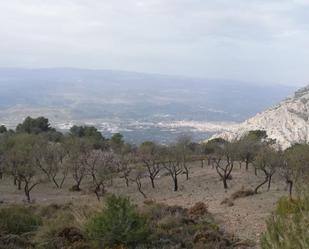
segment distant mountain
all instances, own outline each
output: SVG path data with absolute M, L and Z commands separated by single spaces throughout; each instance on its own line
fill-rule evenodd
M 208 137 L 216 131 L 216 127 L 220 128 L 223 122 L 240 122 L 274 104 L 293 92 L 293 87 L 274 85 L 262 85 L 235 81 L 204 79 L 130 72 L 103 70 L 90 70 L 63 68 L 45 69 L 35 69 L 1 68 L 0 73 L 0 122 L 10 127 L 14 127 L 28 115 L 35 116 L 43 115 L 49 118 L 52 124 L 60 129 L 67 129 L 74 124 L 90 124 L 95 125 L 107 136 L 114 132 L 122 132 L 129 141 L 138 142 L 148 139 L 164 142 L 168 142 L 174 139 L 179 133 L 190 132 L 198 140 Z M 205 128 L 200 129 L 201 125 Z
M 284 149 L 295 143 L 309 142 L 309 85 L 295 92 L 294 96 L 288 98 L 271 108 L 270 108 L 263 112 L 258 114 L 242 123 L 231 128 L 227 131 L 215 136 L 218 137 L 222 137 L 229 140 L 240 137 L 250 130 L 265 130 L 270 138 L 276 139 L 278 143 Z

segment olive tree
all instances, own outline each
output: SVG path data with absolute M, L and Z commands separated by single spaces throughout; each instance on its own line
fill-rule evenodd
M 283 157 L 281 152 L 276 150 L 272 147 L 268 145 L 264 145 L 258 152 L 253 163 L 254 167 L 258 170 L 262 171 L 264 173 L 265 177 L 264 181 L 261 183 L 256 187 L 254 192 L 257 194 L 258 193 L 258 189 L 260 188 L 267 183 L 268 183 L 267 191 L 271 190 L 270 189 L 272 177 L 276 171 L 283 163 Z
M 284 161 L 279 169 L 281 176 L 283 176 L 288 186 L 290 199 L 292 197 L 293 187 L 295 183 L 299 186 L 303 187 L 303 186 L 308 184 L 309 170 L 309 144 L 296 144 L 285 150 L 284 155 Z

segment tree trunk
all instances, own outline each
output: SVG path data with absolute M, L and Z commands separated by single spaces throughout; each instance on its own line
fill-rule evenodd
M 178 182 L 177 175 L 175 175 L 173 179 L 174 181 L 174 191 L 177 192 L 178 190 Z
M 254 171 L 256 177 L 257 175 L 257 168 L 255 168 L 255 173 Z
M 123 177 L 125 178 L 126 186 L 129 187 L 129 180 L 127 176 Z
M 140 179 L 136 179 L 137 187 L 138 187 L 138 191 L 142 194 L 145 199 L 147 198 L 146 194 L 142 191 L 142 185 Z
M 292 195 L 293 185 L 293 181 L 290 180 L 288 181 L 287 182 L 289 186 L 289 197 L 292 201 Z
M 151 185 L 153 189 L 155 188 L 154 179 L 154 177 L 150 177 L 151 181 Z
M 188 168 L 185 167 L 186 180 L 189 180 L 189 172 Z
M 25 182 L 25 184 L 24 191 L 28 202 L 30 203 L 31 202 L 30 193 L 29 189 L 28 182 Z
M 223 181 L 224 189 L 228 189 L 227 181 L 227 177 L 225 176 L 223 176 L 222 181 Z
M 247 172 L 249 167 L 249 163 L 246 159 L 246 163 L 245 161 L 246 165 L 245 166 Z
M 268 181 L 268 186 L 267 191 L 271 190 L 270 189 L 272 177 L 272 176 L 273 175 L 269 176 Z
M 59 189 L 60 187 L 58 183 L 55 178 L 56 177 L 52 177 L 52 180 L 56 187 L 57 188 Z
M 22 184 L 21 180 L 17 180 L 18 186 L 18 190 L 21 190 L 22 186 L 21 188 L 21 182 Z
M 201 168 L 205 167 L 204 166 L 204 160 L 201 160 Z
M 255 192 L 256 195 L 258 193 L 258 189 L 268 182 L 268 176 L 266 176 L 264 181 L 256 187 L 254 192 Z

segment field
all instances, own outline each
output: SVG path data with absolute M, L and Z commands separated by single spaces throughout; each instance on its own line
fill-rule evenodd
M 190 165 L 190 179 L 187 181 L 184 174 L 179 177 L 179 192 L 173 192 L 173 183 L 171 177 L 162 171 L 155 181 L 155 189 L 151 188 L 150 180 L 146 177 L 142 179 L 142 187 L 143 191 L 147 196 L 147 200 L 149 200 L 170 205 L 177 205 L 185 207 L 190 207 L 199 202 L 203 202 L 207 205 L 209 210 L 214 216 L 218 224 L 225 230 L 244 240 L 252 240 L 258 243 L 260 235 L 265 229 L 265 221 L 272 211 L 278 199 L 283 196 L 287 195 L 286 187 L 284 181 L 275 175 L 269 193 L 265 187 L 261 188 L 259 194 L 242 198 L 235 200 L 229 205 L 220 203 L 226 198 L 228 198 L 235 192 L 242 189 L 252 189 L 265 179 L 261 172 L 258 172 L 258 176 L 255 176 L 252 167 L 247 171 L 236 163 L 235 168 L 232 173 L 232 179 L 228 181 L 229 189 L 224 191 L 223 185 L 215 169 L 206 165 L 202 168 L 200 162 L 195 162 Z M 82 185 L 82 191 L 78 192 L 71 192 L 69 189 L 73 184 L 72 180 L 68 178 L 62 190 L 54 188 L 51 183 L 44 183 L 34 189 L 32 193 L 33 200 L 36 204 L 43 205 L 54 203 L 64 204 L 70 202 L 77 205 L 85 204 L 98 205 L 98 201 L 90 189 L 91 179 L 85 179 Z M 137 191 L 137 185 L 131 181 L 129 187 L 126 187 L 124 179 L 116 178 L 107 187 L 108 192 L 122 195 L 129 196 L 132 201 L 139 205 L 143 205 L 146 199 Z M 19 191 L 12 185 L 12 179 L 7 178 L 0 181 L 0 201 L 5 205 L 8 203 L 24 203 L 24 198 L 23 191 Z

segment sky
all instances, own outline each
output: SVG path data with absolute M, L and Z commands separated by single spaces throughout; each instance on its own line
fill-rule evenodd
M 0 0 L 0 67 L 71 67 L 97 69 L 109 69 L 179 75 L 198 77 L 227 79 L 251 82 L 265 82 L 301 86 L 309 83 L 309 0 L 110 0 Z

